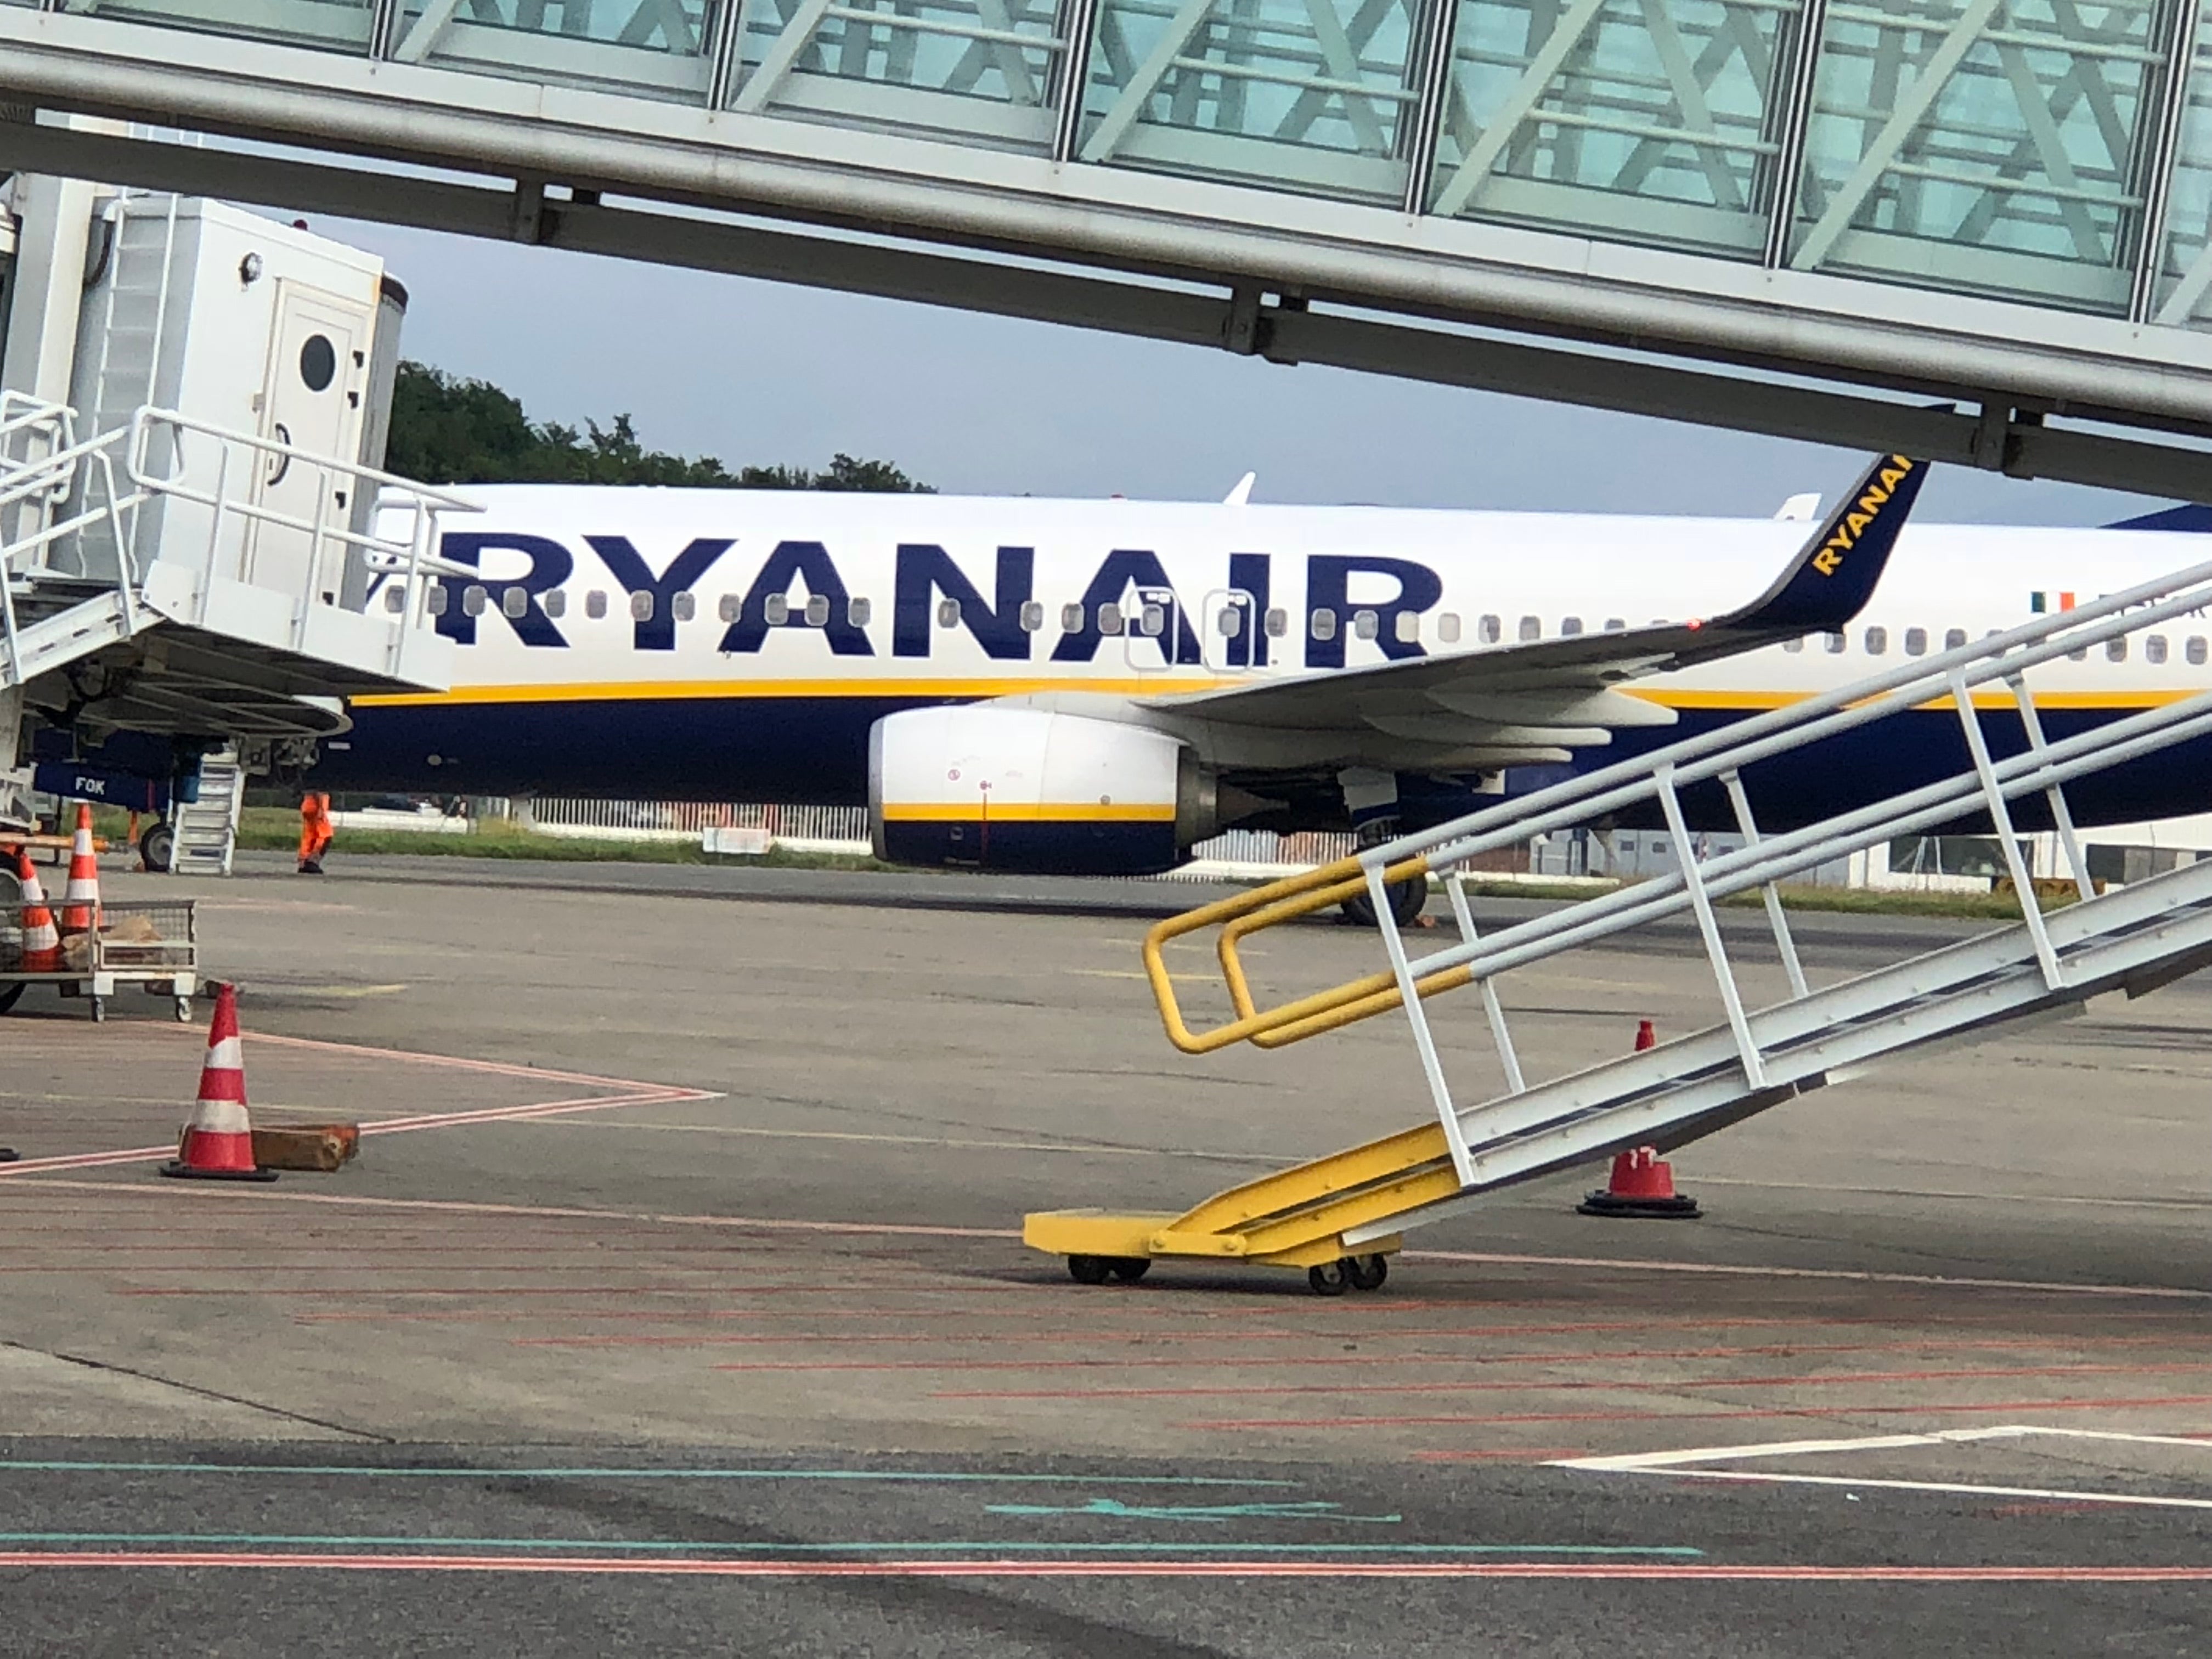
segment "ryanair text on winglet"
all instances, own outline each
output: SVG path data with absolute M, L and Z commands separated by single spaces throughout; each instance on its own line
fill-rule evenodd
M 1878 517 L 1882 506 L 1889 500 L 1896 486 L 1912 471 L 1917 463 L 1901 455 L 1891 455 L 1888 464 L 1844 519 L 1840 526 L 1815 555 L 1811 563 L 1823 576 L 1832 576 L 1842 567 L 1844 555 L 1855 545 L 1860 533 Z

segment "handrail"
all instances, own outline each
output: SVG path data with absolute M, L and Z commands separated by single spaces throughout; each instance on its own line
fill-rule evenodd
M 2070 860 L 2081 863 L 2059 789 L 2068 781 L 2212 729 L 2212 692 L 2171 702 L 2053 744 L 2045 741 L 2023 679 L 2028 669 L 2212 605 L 2212 561 L 2069 610 L 1417 833 L 1155 925 L 1143 941 L 1144 966 L 1170 1042 L 1185 1053 L 1205 1054 L 1241 1041 L 1274 1048 L 1437 994 L 1552 953 L 1774 883 L 1877 842 L 1937 826 L 1981 807 L 2003 827 L 2011 799 L 2039 792 L 2051 797 Z M 1669 803 L 1690 783 L 1733 781 L 1741 767 L 1900 713 L 1948 703 L 1959 708 L 1976 764 L 1946 779 L 1784 835 L 1758 834 L 1736 784 L 1729 791 L 1748 834 L 1745 848 L 1701 861 L 1679 857 L 1676 871 L 1479 939 L 1472 938 L 1392 968 L 1263 1009 L 1256 1006 L 1237 949 L 1242 939 L 1387 884 L 1442 874 L 1456 889 L 1468 861 L 1485 852 L 1652 800 L 1677 817 Z M 1186 1021 L 1164 957 L 1169 941 L 1218 926 L 1217 951 L 1233 1018 L 1196 1031 Z M 1981 744 L 1972 690 L 2002 681 L 2028 732 L 2027 750 L 1992 761 Z M 2029 906 L 2030 928 L 2041 939 L 2040 914 Z

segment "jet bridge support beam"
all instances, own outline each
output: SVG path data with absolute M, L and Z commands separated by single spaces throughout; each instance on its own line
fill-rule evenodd
M 2212 489 L 2205 451 L 2144 432 L 2130 435 L 2047 425 L 2041 407 L 1996 398 L 1971 411 L 1910 406 L 1875 396 L 1692 367 L 1661 357 L 1603 355 L 1415 323 L 1385 313 L 1316 307 L 1294 296 L 1262 303 L 1253 284 L 1177 271 L 1151 282 L 896 248 L 745 222 L 670 215 L 550 194 L 542 178 L 507 189 L 368 173 L 356 168 L 36 126 L 9 129 L 7 152 L 29 167 L 77 171 L 145 188 L 205 194 L 504 240 L 521 239 L 570 250 L 1256 354 L 1284 365 L 1308 363 L 1860 448 L 1897 447 L 1948 464 L 2198 501 Z M 1746 359 L 1753 372 L 1786 365 Z

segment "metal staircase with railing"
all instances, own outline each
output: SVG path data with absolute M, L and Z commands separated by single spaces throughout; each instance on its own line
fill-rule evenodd
M 1030 1214 L 1024 1235 L 1032 1247 L 1064 1255 L 1079 1280 L 1140 1275 L 1152 1259 L 1226 1260 L 1306 1269 L 1323 1293 L 1376 1284 L 1404 1230 L 1444 1218 L 1495 1190 L 1645 1144 L 1668 1150 L 1917 1049 L 1983 1040 L 2026 1022 L 2077 1014 L 2095 995 L 2145 994 L 2212 963 L 2212 860 L 2102 893 L 2089 878 L 2065 786 L 2212 735 L 2212 691 L 2152 704 L 2055 742 L 2046 739 L 2029 684 L 2036 670 L 2212 605 L 2211 562 L 1436 827 L 1159 924 L 1146 939 L 1143 960 L 1172 1043 L 1205 1054 L 1238 1042 L 1277 1048 L 1403 1009 L 1431 1098 L 1432 1121 L 1237 1186 L 1179 1215 L 1065 1209 Z M 2023 910 L 2019 922 L 1830 984 L 1811 981 L 1790 933 L 1778 886 L 1828 861 L 1900 836 L 1954 831 L 1966 823 L 1997 837 Z M 1512 970 L 1686 913 L 1692 917 L 1718 992 L 1721 1020 L 1680 1040 L 1545 1079 L 1524 1077 L 1498 982 Z M 1677 854 L 1670 872 L 1484 934 L 1477 929 L 1465 882 L 1482 855 L 1530 837 L 1656 808 Z M 1933 718 L 1930 708 L 1957 720 L 1957 769 L 1801 829 L 1762 836 L 1745 780 L 1761 763 L 1883 721 Z M 1239 952 L 1243 940 L 1365 892 L 1375 903 L 1387 967 L 1373 975 L 1261 1006 Z M 1464 1103 L 1449 1085 L 1425 1003 L 1459 988 L 1474 988 L 1507 1086 L 1492 1097 Z M 1725 945 L 1715 907 L 1735 897 L 1762 903 L 1790 990 L 1779 1001 L 1752 1007 Z M 1188 1023 L 1163 952 L 1172 940 L 1213 933 L 1230 1019 L 1200 1030 Z M 1414 957 L 1389 916 L 1385 884 L 1441 877 L 1457 927 L 1457 940 Z M 2056 830 L 2073 877 L 2071 902 L 2045 914 L 2014 830 L 2014 806 L 2031 799 Z M 1746 844 L 1700 860 L 1682 805 L 1686 791 L 1723 793 Z
M 230 875 L 246 782 L 246 771 L 235 750 L 224 750 L 203 756 L 198 770 L 195 799 L 178 801 L 169 816 L 174 838 L 168 867 L 177 874 Z
M 434 556 L 441 514 L 476 510 L 472 503 L 364 465 L 147 405 L 112 428 L 86 435 L 76 410 L 10 392 L 0 395 L 0 694 L 20 688 L 29 707 L 114 729 L 238 740 L 310 738 L 344 729 L 341 697 L 377 691 L 443 689 L 450 678 L 452 642 L 437 635 L 427 598 L 440 574 L 464 574 Z M 398 507 L 368 529 L 283 513 L 265 504 L 254 485 L 265 471 L 304 467 L 349 496 L 390 490 Z M 335 561 L 360 568 L 380 603 L 341 604 L 323 575 Z M 0 826 L 25 816 L 27 773 L 0 774 Z

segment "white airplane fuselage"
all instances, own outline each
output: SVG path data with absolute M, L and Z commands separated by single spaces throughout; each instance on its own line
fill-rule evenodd
M 899 709 L 1014 697 L 1159 726 L 1157 700 L 1172 694 L 1718 614 L 1759 594 L 1807 540 L 1806 522 L 1393 509 L 507 485 L 471 489 L 484 514 L 448 522 L 444 553 L 481 571 L 480 584 L 449 583 L 438 626 L 459 644 L 450 692 L 359 699 L 352 732 L 327 745 L 312 781 L 324 788 L 835 803 L 866 799 L 870 727 Z M 1908 525 L 1870 603 L 1846 629 L 1622 684 L 1653 716 L 1574 752 L 1566 764 L 1585 769 L 1838 685 L 2061 607 L 2154 578 L 2212 554 L 2206 538 L 2163 532 Z M 1209 732 L 1181 732 L 1242 788 L 1275 801 L 1278 827 L 1342 821 L 1334 779 L 1348 768 L 1401 775 L 1409 822 L 1451 815 L 1483 763 L 1374 731 Z M 2126 656 L 2047 664 L 2029 683 L 2052 736 L 2212 686 L 2212 618 L 2131 639 Z M 2212 780 L 2188 750 L 2153 769 L 2129 768 L 2084 785 L 2073 808 L 2087 823 L 2212 809 Z M 1915 756 L 1892 734 L 1881 752 L 1831 752 L 1807 784 L 1769 792 L 1784 818 L 1863 794 L 1858 769 L 1916 771 Z M 1956 745 L 1956 720 L 1929 713 L 1930 757 Z

